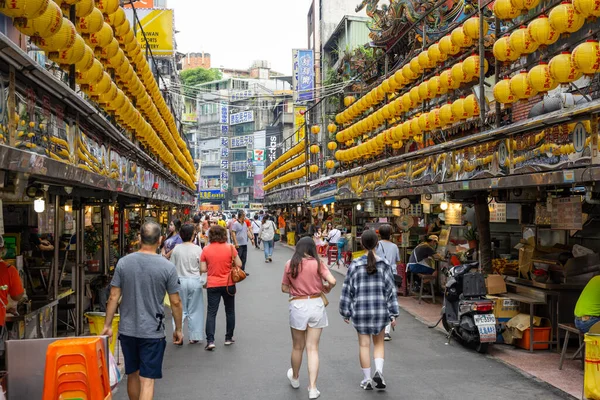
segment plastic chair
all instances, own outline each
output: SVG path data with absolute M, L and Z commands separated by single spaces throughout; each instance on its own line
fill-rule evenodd
M 88 400 L 103 400 L 111 396 L 106 355 L 103 345 L 103 338 L 97 337 L 80 338 L 60 340 L 49 345 L 46 354 L 46 364 L 44 382 L 43 400 L 56 400 L 63 393 L 81 391 L 88 394 Z M 84 377 L 86 382 L 82 382 Z
M 88 397 L 86 393 L 82 391 L 70 391 L 62 393 L 58 396 L 58 400 L 88 400 Z
M 330 264 L 336 263 L 338 259 L 338 250 L 337 245 L 330 245 L 327 251 L 327 263 Z

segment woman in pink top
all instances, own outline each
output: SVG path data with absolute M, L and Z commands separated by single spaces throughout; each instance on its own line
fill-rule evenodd
M 327 267 L 319 258 L 315 243 L 311 237 L 305 237 L 298 241 L 292 259 L 287 262 L 282 282 L 282 292 L 289 293 L 289 315 L 293 344 L 291 359 L 292 368 L 288 370 L 287 376 L 293 388 L 299 388 L 299 370 L 301 366 L 304 349 L 306 348 L 308 361 L 309 387 L 308 385 L 309 399 L 317 399 L 320 394 L 316 387 L 319 365 L 318 347 L 322 329 L 328 325 L 327 315 L 321 293 L 329 293 L 337 282 Z

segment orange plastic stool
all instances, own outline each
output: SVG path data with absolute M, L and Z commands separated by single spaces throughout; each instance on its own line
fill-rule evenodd
M 86 337 L 61 340 L 55 342 L 48 346 L 46 357 L 46 364 L 44 382 L 43 400 L 67 399 L 66 393 L 82 393 L 86 395 L 85 400 L 104 400 L 111 397 L 108 370 L 106 360 L 106 353 L 102 344 L 103 339 L 99 337 Z
M 88 400 L 88 397 L 86 393 L 81 391 L 69 391 L 61 394 L 58 398 L 58 400 Z

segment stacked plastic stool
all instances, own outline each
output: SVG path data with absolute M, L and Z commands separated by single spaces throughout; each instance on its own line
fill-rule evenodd
M 106 355 L 103 343 L 104 338 L 96 337 L 79 338 L 60 340 L 49 345 L 46 354 L 46 362 L 44 382 L 43 400 L 103 400 L 112 399 Z

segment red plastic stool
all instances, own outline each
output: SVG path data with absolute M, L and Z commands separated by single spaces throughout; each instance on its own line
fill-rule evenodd
M 328 264 L 331 264 L 337 262 L 338 258 L 338 252 L 337 245 L 330 245 L 330 246 L 327 252 L 327 260 Z
M 318 245 L 317 247 L 317 251 L 320 256 L 325 257 L 327 256 L 327 249 L 326 245 Z
M 348 265 L 352 262 L 352 252 L 350 251 L 343 251 L 342 254 L 342 259 L 343 259 L 345 264 Z

